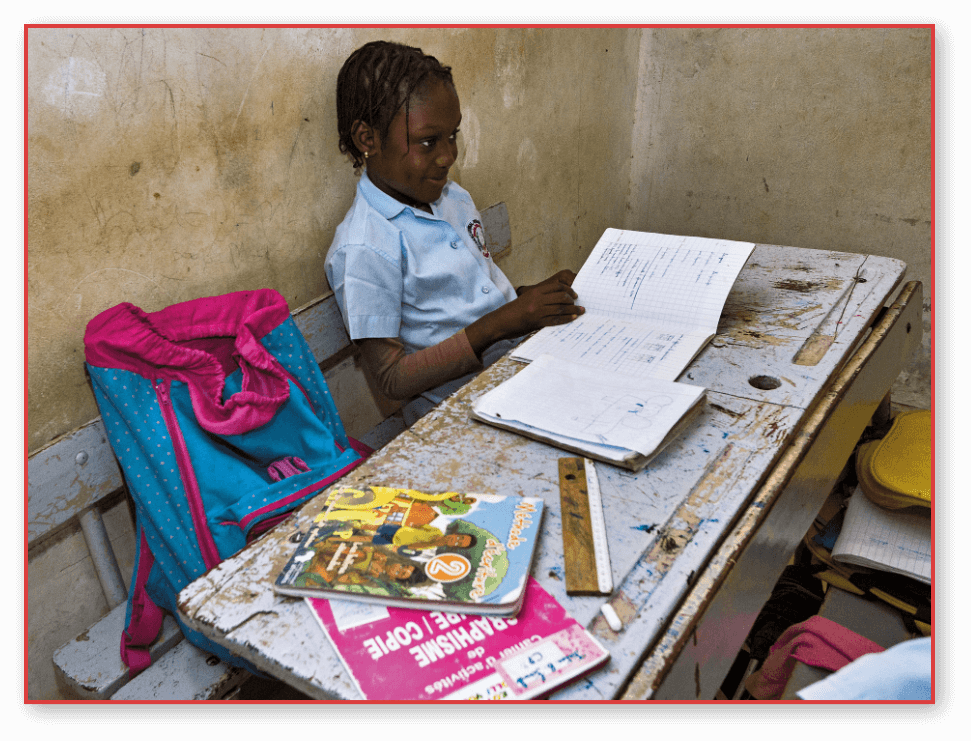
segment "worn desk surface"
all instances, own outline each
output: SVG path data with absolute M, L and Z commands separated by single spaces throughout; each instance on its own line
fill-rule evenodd
M 557 700 L 669 697 L 711 699 L 800 535 L 806 530 L 865 425 L 903 363 L 876 357 L 881 373 L 867 382 L 865 404 L 837 388 L 861 345 L 872 322 L 902 279 L 905 265 L 894 259 L 834 252 L 758 245 L 727 301 L 717 335 L 681 377 L 709 388 L 708 403 L 695 425 L 638 475 L 598 463 L 615 589 L 610 600 L 625 626 L 615 634 L 599 614 L 603 597 L 567 597 L 564 585 L 557 460 L 569 453 L 469 420 L 470 403 L 521 367 L 504 358 L 340 482 L 353 487 L 370 483 L 435 491 L 509 493 L 542 497 L 547 505 L 532 575 L 582 623 L 595 632 L 612 654 L 609 665 L 552 696 Z M 280 598 L 272 592 L 272 581 L 295 547 L 294 538 L 320 510 L 323 494 L 262 539 L 185 588 L 180 596 L 180 612 L 189 625 L 311 697 L 357 699 L 359 694 L 302 600 Z M 793 470 L 806 456 L 790 451 L 806 446 L 818 407 L 847 397 L 855 422 L 840 418 L 835 442 L 822 441 L 831 472 L 811 474 L 810 495 L 792 489 Z M 907 314 L 907 335 L 887 351 L 890 357 L 906 356 L 920 341 L 920 284 L 916 285 L 916 314 Z M 770 541 L 739 586 L 731 586 L 735 561 L 742 562 L 764 528 Z M 786 498 L 797 500 L 787 529 L 764 520 L 765 512 L 783 513 Z M 699 659 L 699 634 L 715 647 Z M 718 607 L 717 595 L 726 598 L 730 608 Z

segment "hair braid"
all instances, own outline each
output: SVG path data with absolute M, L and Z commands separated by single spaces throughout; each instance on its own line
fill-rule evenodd
M 407 115 L 410 98 L 431 77 L 452 84 L 451 68 L 443 65 L 434 57 L 423 53 L 422 49 L 388 41 L 375 41 L 364 45 L 351 54 L 342 66 L 337 78 L 336 95 L 337 120 L 340 152 L 351 156 L 355 169 L 365 162 L 353 140 L 353 126 L 356 121 L 363 121 L 377 131 L 382 138 L 386 137 L 392 121 L 403 105 Z

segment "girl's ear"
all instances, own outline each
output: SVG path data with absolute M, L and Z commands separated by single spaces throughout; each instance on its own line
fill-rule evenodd
M 374 153 L 378 147 L 378 138 L 374 129 L 368 124 L 361 120 L 356 120 L 352 126 L 352 140 L 358 150 L 362 155 Z

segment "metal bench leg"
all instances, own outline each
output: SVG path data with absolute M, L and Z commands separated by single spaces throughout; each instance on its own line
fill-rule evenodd
M 99 510 L 95 508 L 90 508 L 80 515 L 80 523 L 87 546 L 98 577 L 110 609 L 126 601 L 128 595 Z

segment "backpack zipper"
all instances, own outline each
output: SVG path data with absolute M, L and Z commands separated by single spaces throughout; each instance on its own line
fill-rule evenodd
M 174 448 L 177 463 L 185 492 L 190 515 L 196 532 L 197 544 L 207 569 L 211 569 L 218 565 L 221 560 L 208 526 L 205 510 L 187 446 L 181 432 L 171 399 L 170 389 L 171 380 L 157 379 L 153 381 L 160 408 Z

